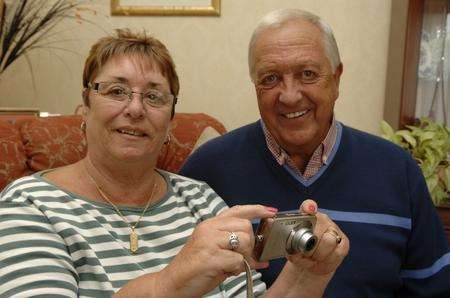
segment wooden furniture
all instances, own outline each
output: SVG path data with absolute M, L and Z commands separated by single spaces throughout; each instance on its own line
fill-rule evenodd
M 447 0 L 409 0 L 406 27 L 404 50 L 404 57 L 402 81 L 401 88 L 401 92 L 399 120 L 398 125 L 400 128 L 406 125 L 410 125 L 416 123 L 415 113 L 417 92 L 418 70 L 420 55 L 420 42 L 422 31 L 422 25 L 426 1 L 442 2 Z M 450 245 L 450 202 L 436 207 L 438 213 L 444 225 L 448 241 Z
M 438 213 L 443 223 L 447 237 L 449 243 L 450 245 L 450 203 L 446 203 L 436 207 Z

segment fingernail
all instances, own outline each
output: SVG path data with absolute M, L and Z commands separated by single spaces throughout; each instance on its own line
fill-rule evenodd
M 316 207 L 314 205 L 310 205 L 308 208 L 309 211 L 311 212 L 315 212 L 316 211 Z
M 274 213 L 278 212 L 278 209 L 273 207 L 266 207 L 267 210 Z

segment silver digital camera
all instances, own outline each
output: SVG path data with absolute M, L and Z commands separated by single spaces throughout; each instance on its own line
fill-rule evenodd
M 253 253 L 256 260 L 261 261 L 266 261 L 286 256 L 288 254 L 292 254 L 300 252 L 307 256 L 312 254 L 317 243 L 317 237 L 313 233 L 317 218 L 313 215 L 308 215 L 291 212 L 279 212 L 273 218 L 261 219 L 255 235 L 255 245 Z

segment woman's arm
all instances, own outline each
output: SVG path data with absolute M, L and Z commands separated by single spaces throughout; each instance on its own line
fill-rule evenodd
M 28 297 L 36 295 L 51 295 L 65 297 L 77 297 L 78 290 L 77 279 L 77 274 L 73 266 L 72 260 L 67 251 L 67 247 L 62 238 L 55 232 L 42 212 L 33 206 L 26 203 L 10 201 L 0 201 L 0 297 L 9 297 L 13 296 Z

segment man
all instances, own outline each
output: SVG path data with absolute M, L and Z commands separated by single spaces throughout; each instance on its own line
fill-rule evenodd
M 327 297 L 404 297 L 429 296 L 450 297 L 450 255 L 442 227 L 431 201 L 421 172 L 414 160 L 402 149 L 379 138 L 343 125 L 334 118 L 333 109 L 339 94 L 339 83 L 343 68 L 331 28 L 317 16 L 300 10 L 278 10 L 265 16 L 254 32 L 249 45 L 249 70 L 256 90 L 261 120 L 233 131 L 204 145 L 193 154 L 183 168 L 181 174 L 205 181 L 230 205 L 258 203 L 284 210 L 295 210 L 301 201 L 310 198 L 317 201 L 321 210 L 337 222 L 350 239 L 351 246 L 349 254 L 337 271 L 326 292 Z M 263 272 L 263 278 L 269 285 L 278 273 L 284 261 L 276 260 Z

